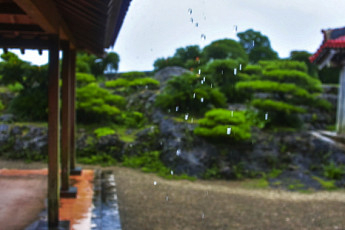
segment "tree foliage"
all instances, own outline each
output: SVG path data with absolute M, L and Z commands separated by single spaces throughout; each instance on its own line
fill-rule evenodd
M 256 63 L 261 60 L 274 60 L 278 59 L 278 54 L 271 47 L 271 45 L 268 37 L 262 34 L 258 31 L 254 31 L 253 29 L 250 29 L 243 32 L 237 34 L 240 40 L 239 42 L 245 50 L 248 55 L 249 55 L 249 59 L 250 63 Z

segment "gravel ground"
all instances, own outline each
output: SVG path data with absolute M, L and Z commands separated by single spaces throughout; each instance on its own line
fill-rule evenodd
M 198 180 L 193 182 L 183 180 L 175 181 L 163 179 L 153 174 L 143 173 L 137 170 L 120 167 L 109 167 L 114 171 L 122 226 L 124 230 L 176 230 L 180 229 L 193 230 L 229 229 L 244 230 L 278 230 L 296 229 L 301 230 L 308 229 L 312 230 L 329 229 L 345 229 L 345 191 L 341 190 L 329 192 L 316 192 L 309 194 L 270 189 L 247 189 L 242 185 L 246 182 L 208 181 Z M 41 163 L 28 164 L 17 162 L 0 161 L 0 168 L 45 168 L 47 164 Z M 98 168 L 95 166 L 82 166 L 86 168 Z
M 269 230 L 306 229 L 316 230 L 321 229 L 345 229 L 345 191 L 325 192 L 316 192 L 309 194 L 268 189 L 246 189 L 241 186 L 242 182 L 212 181 L 169 181 L 152 174 L 147 174 L 127 168 L 114 167 L 116 179 L 122 225 L 124 230 L 188 229 L 194 230 L 209 229 Z

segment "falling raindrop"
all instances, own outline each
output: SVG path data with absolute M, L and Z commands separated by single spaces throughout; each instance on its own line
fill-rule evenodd
M 148 85 L 147 86 L 146 84 L 145 89 L 148 89 Z
M 231 111 L 231 117 L 233 117 L 234 111 Z
M 185 120 L 188 120 L 188 116 L 190 115 L 186 114 L 185 115 Z
M 176 106 L 175 111 L 176 109 L 176 113 L 179 109 L 179 106 Z
M 212 89 L 213 87 L 212 82 L 210 86 Z
M 192 24 L 194 21 L 194 19 L 192 18 L 190 20 Z
M 195 26 L 198 27 L 199 25 L 199 23 L 195 23 Z
M 224 74 L 224 70 L 222 70 L 221 72 L 222 76 Z
M 166 201 L 170 200 L 169 199 L 168 195 L 167 197 L 166 195 Z
M 205 215 L 203 211 L 201 217 L 203 220 L 205 217 Z
M 206 40 L 206 35 L 205 34 L 201 34 L 201 40 L 204 40 L 202 41 Z
M 265 116 L 265 120 L 268 120 L 268 113 L 266 113 Z
M 155 185 L 157 185 L 157 182 L 155 181 L 152 183 Z
M 192 10 L 190 7 L 188 10 L 189 15 L 191 15 L 193 11 Z
M 239 65 L 239 69 L 241 72 L 242 68 L 242 64 Z
M 201 69 L 199 69 L 198 72 L 199 76 L 201 73 Z
M 203 78 L 204 83 L 206 78 L 204 77 L 203 77 Z
M 234 25 L 233 31 L 236 33 L 237 33 L 237 29 L 238 29 L 237 25 Z
M 204 98 L 202 98 L 199 100 L 203 103 L 204 102 Z
M 227 128 L 227 135 L 230 135 L 231 133 L 231 127 Z
M 234 71 L 234 75 L 237 75 L 237 68 L 235 68 Z
M 201 80 L 201 84 L 205 83 L 203 82 L 205 81 Z
M 170 173 L 171 173 L 172 176 L 174 173 L 172 169 Z
M 197 97 L 196 96 L 195 92 L 193 95 L 193 98 Z
M 160 140 L 160 145 L 163 146 L 163 142 L 161 141 Z
M 255 44 L 255 40 L 252 41 L 252 45 L 254 48 Z
M 178 156 L 180 156 L 181 152 L 181 149 L 177 149 L 176 154 Z

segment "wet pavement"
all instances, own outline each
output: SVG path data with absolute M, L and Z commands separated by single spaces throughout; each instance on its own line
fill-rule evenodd
M 83 170 L 81 175 L 77 176 L 70 176 L 72 186 L 77 188 L 77 198 L 60 198 L 60 208 L 59 212 L 61 221 L 69 221 L 71 230 L 85 230 L 89 229 L 98 230 L 121 230 L 120 218 L 118 208 L 116 190 L 115 178 L 112 171 L 90 170 Z M 44 210 L 44 202 L 46 199 L 46 189 L 47 169 L 37 170 L 24 170 L 0 169 L 0 183 L 13 184 L 18 194 L 11 194 L 13 189 L 7 192 L 12 198 L 13 202 L 9 203 L 8 199 L 0 202 L 0 211 L 10 212 L 9 204 L 12 208 L 14 204 L 20 205 L 21 211 L 25 214 L 33 211 L 29 208 L 33 205 L 26 206 L 22 205 L 30 201 L 34 200 L 41 202 L 41 206 L 29 217 L 24 220 L 20 215 L 16 216 L 16 222 L 28 227 L 24 229 L 31 230 L 36 229 L 40 226 L 45 226 L 47 219 L 47 210 Z M 0 187 L 0 194 L 5 197 L 5 186 Z M 3 224 L 7 221 L 0 218 L 0 229 L 6 225 Z M 18 228 L 9 224 L 9 229 L 23 229 L 24 227 Z M 41 183 L 27 184 L 34 179 Z M 20 180 L 21 184 L 13 183 Z M 19 207 L 14 207 L 16 211 Z M 39 181 L 36 177 L 41 178 Z

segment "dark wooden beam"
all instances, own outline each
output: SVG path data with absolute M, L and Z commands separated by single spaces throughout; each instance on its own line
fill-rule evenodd
M 37 25 L 25 24 L 20 24 L 4 23 L 0 23 L 0 31 L 4 31 L 6 32 L 10 31 L 21 32 L 44 32 L 41 28 L 41 27 Z
M 0 45 L 1 47 L 14 48 L 18 48 L 37 49 L 49 49 L 49 45 L 50 45 L 49 41 L 45 39 L 43 39 L 45 40 L 36 38 L 34 39 L 28 39 L 16 38 L 10 39 L 12 38 L 6 38 L 0 37 Z
M 4 3 L 0 3 L 0 14 L 25 14 L 25 13 L 22 9 L 12 2 L 6 2 Z
M 70 69 L 71 63 L 69 44 L 63 48 L 62 73 L 62 119 L 61 142 L 61 191 L 68 191 L 69 189 L 70 162 L 70 140 L 71 136 L 70 132 L 71 126 L 71 118 L 70 114 L 71 106 L 71 67 Z
M 75 39 L 68 26 L 61 15 L 55 4 L 54 0 L 13 0 L 26 14 L 46 32 L 50 34 L 60 34 L 61 39 L 71 41 L 71 47 L 74 47 L 76 42 Z
M 53 35 L 50 40 L 49 59 L 49 80 L 48 93 L 49 91 L 48 100 L 48 223 L 49 227 L 54 227 L 58 226 L 59 222 L 59 211 L 60 189 L 59 165 L 60 157 L 60 153 L 59 149 L 60 141 L 59 131 L 60 123 L 59 114 L 60 116 L 59 105 L 59 38 L 57 35 Z
M 75 66 L 76 62 L 76 50 L 71 50 L 71 57 L 70 55 L 71 61 L 71 70 L 70 68 L 71 73 L 70 75 L 71 79 L 70 80 L 71 86 L 70 91 L 71 89 L 71 103 L 70 118 L 71 122 L 70 137 L 70 169 L 75 171 L 76 167 L 76 143 L 75 141 L 76 135 L 75 136 L 76 131 L 76 105 L 75 107 L 76 99 L 76 76 L 75 72 L 76 72 Z

